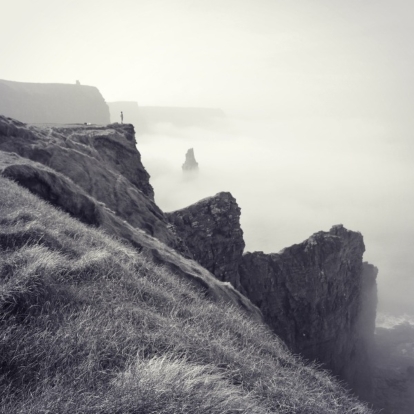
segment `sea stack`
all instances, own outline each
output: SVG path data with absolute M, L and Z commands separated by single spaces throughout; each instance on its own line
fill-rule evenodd
M 186 156 L 186 158 L 184 163 L 182 166 L 183 171 L 197 171 L 198 169 L 198 164 L 195 159 L 194 152 L 193 148 L 191 148 L 187 151 Z

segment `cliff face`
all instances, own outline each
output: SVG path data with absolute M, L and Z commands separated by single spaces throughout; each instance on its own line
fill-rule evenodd
M 364 244 L 361 234 L 346 230 L 342 225 L 333 227 L 329 232 L 316 233 L 304 242 L 285 249 L 278 254 L 248 253 L 243 256 L 239 269 L 240 281 L 245 293 L 262 311 L 267 322 L 292 350 L 311 360 L 316 360 L 348 383 L 354 391 L 366 399 L 371 399 L 371 381 L 370 366 L 364 336 L 372 336 L 376 320 L 368 315 L 375 315 L 375 306 L 368 311 L 362 311 L 365 294 L 362 256 L 364 251 Z M 368 285 L 375 284 L 375 276 L 370 278 Z M 361 313 L 367 314 L 365 322 L 361 320 Z
M 11 179 L 40 197 L 85 223 L 97 227 L 127 242 L 179 276 L 202 288 L 206 296 L 216 300 L 225 301 L 243 309 L 254 318 L 261 320 L 260 311 L 248 300 L 232 287 L 219 281 L 205 269 L 195 262 L 180 255 L 177 250 L 188 252 L 186 248 L 170 230 L 170 225 L 162 212 L 152 200 L 152 188 L 149 183 L 149 177 L 141 163 L 140 155 L 135 146 L 134 131 L 132 125 L 109 125 L 105 127 L 89 126 L 76 126 L 61 128 L 34 127 L 11 119 L 0 116 L 0 174 L 7 179 Z M 12 238 L 19 235 L 8 235 L 7 238 Z
M 0 80 L 0 114 L 18 119 L 24 122 L 33 123 L 84 123 L 107 124 L 110 122 L 109 109 L 98 89 L 96 87 L 71 84 L 50 84 L 15 82 L 12 81 Z
M 223 192 L 212 197 L 204 199 L 186 208 L 166 214 L 168 220 L 172 223 L 174 232 L 183 240 L 196 261 L 215 275 L 219 280 L 230 282 L 235 287 L 239 289 L 240 285 L 238 274 L 238 266 L 241 259 L 245 244 L 243 238 L 243 233 L 240 227 L 240 209 L 231 194 L 227 192 Z

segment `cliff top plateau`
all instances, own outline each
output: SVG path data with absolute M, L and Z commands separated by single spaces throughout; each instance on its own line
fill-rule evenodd
M 222 282 L 191 258 L 194 254 L 153 201 L 152 190 L 136 149 L 133 129 L 130 125 L 86 126 L 67 126 L 60 128 L 41 128 L 0 117 L 0 309 L 1 334 L 0 339 L 0 413 L 47 412 L 72 413 L 246 413 L 370 413 L 369 408 L 345 391 L 334 378 L 290 353 L 284 343 L 263 323 L 260 310 L 227 282 Z

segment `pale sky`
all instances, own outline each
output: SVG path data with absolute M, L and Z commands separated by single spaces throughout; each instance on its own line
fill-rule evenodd
M 78 79 L 84 84 L 97 86 L 107 101 L 134 100 L 143 105 L 199 106 L 244 109 L 269 110 L 281 114 L 327 115 L 408 116 L 412 102 L 413 26 L 414 2 L 407 0 L 128 0 L 14 0 L 7 3 L 3 0 L 0 30 L 0 79 L 30 82 L 52 82 L 73 83 Z

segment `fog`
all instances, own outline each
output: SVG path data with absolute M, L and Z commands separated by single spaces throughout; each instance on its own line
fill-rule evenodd
M 365 259 L 379 268 L 379 310 L 396 314 L 414 313 L 412 304 L 414 256 L 411 252 L 414 244 L 414 223 L 410 218 L 412 214 L 414 168 L 412 164 L 410 143 L 402 136 L 397 138 L 390 126 L 373 119 L 345 119 L 325 118 L 251 119 L 229 116 L 225 126 L 221 121 L 217 126 L 209 128 L 177 128 L 170 124 L 157 124 L 150 132 L 138 137 L 138 147 L 141 152 L 144 164 L 150 174 L 157 204 L 166 212 L 178 209 L 221 191 L 231 191 L 242 210 L 241 221 L 247 251 L 277 252 L 290 245 L 303 241 L 313 233 L 321 230 L 328 231 L 332 225 L 342 223 L 347 229 L 362 232 L 366 246 Z M 184 174 L 181 168 L 188 148 L 194 148 L 200 171 L 195 174 Z

